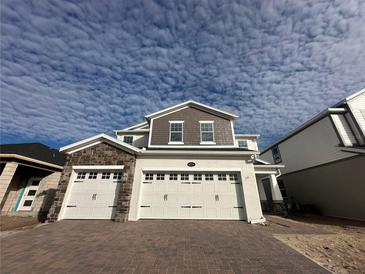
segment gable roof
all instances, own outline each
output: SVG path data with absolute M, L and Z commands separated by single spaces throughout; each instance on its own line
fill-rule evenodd
M 231 119 L 235 119 L 239 117 L 238 116 L 234 114 L 227 112 L 208 106 L 204 104 L 190 100 L 179 104 L 175 105 L 171 107 L 163 109 L 159 111 L 147 115 L 144 117 L 148 120 L 171 113 L 186 107 L 192 106 L 205 111 L 211 113 Z
M 124 142 L 117 139 L 109 136 L 105 134 L 99 134 L 94 136 L 93 136 L 66 146 L 60 148 L 60 151 L 63 151 L 68 153 L 72 153 L 81 149 L 95 145 L 99 143 L 104 142 L 117 147 L 128 152 L 133 154 L 141 151 L 137 148 Z
M 43 144 L 39 143 L 21 143 L 19 144 L 4 144 L 0 145 L 0 157 L 13 158 L 18 158 L 24 160 L 30 160 L 32 159 L 58 166 L 62 167 L 64 165 L 66 157 L 65 154 L 60 152 L 56 149 L 51 148 Z M 21 156 L 23 157 L 17 157 L 17 155 Z

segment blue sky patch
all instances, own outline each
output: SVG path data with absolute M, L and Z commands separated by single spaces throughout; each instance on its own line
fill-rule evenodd
M 57 147 L 100 133 L 113 134 L 112 130 L 119 129 L 142 122 L 144 115 L 190 99 L 240 115 L 236 125 L 236 133 L 259 133 L 261 149 L 332 104 L 365 87 L 365 1 L 140 1 L 32 1 L 2 0 L 1 5 L 1 86 L 0 115 L 1 142 L 6 143 L 39 141 Z

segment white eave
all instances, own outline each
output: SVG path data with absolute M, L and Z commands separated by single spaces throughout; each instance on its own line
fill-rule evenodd
M 117 147 L 128 152 L 132 153 L 136 153 L 140 152 L 140 149 L 121 141 L 115 138 L 109 136 L 105 134 L 100 134 L 80 141 L 60 148 L 60 151 L 63 152 L 72 153 L 78 151 L 87 147 L 90 147 L 100 143 L 104 142 Z
M 151 130 L 149 129 L 134 129 L 130 130 L 115 130 L 113 131 L 117 134 L 130 134 L 128 135 L 141 134 L 147 133 Z
M 144 117 L 147 119 L 151 119 L 160 116 L 165 115 L 188 106 L 194 106 L 200 109 L 223 116 L 233 119 L 239 118 L 238 117 L 238 116 L 234 114 L 227 112 L 208 106 L 204 104 L 190 100 L 185 102 L 184 102 L 168 108 L 149 114 Z
M 140 155 L 181 155 L 202 156 L 234 156 L 253 155 L 258 155 L 260 151 L 216 151 L 188 150 L 141 150 Z
M 114 132 L 126 130 L 135 130 L 140 129 L 148 125 L 148 123 L 147 122 L 143 122 L 138 124 L 137 124 L 130 127 L 125 128 L 121 130 L 114 130 Z
M 255 170 L 256 168 L 259 169 L 272 168 L 276 169 L 280 168 L 284 168 L 285 166 L 286 165 L 281 165 L 269 164 L 266 164 L 262 165 L 254 165 Z
M 235 137 L 238 138 L 256 138 L 256 139 L 260 137 L 260 134 L 235 134 Z
M 352 99 L 364 93 L 365 93 L 365 88 L 355 93 L 350 95 L 333 106 L 335 107 L 339 106 L 343 104 L 345 104 Z

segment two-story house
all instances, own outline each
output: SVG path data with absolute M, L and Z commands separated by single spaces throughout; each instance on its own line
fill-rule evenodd
M 115 130 L 116 138 L 101 134 L 61 148 L 68 156 L 60 181 L 54 204 L 49 215 L 49 221 L 64 219 L 112 219 L 119 221 L 146 219 L 211 219 L 244 220 L 253 223 L 264 221 L 259 194 L 263 190 L 257 183 L 257 178 L 265 177 L 269 179 L 273 195 L 278 200 L 282 200 L 276 178 L 280 174 L 278 170 L 284 166 L 267 164 L 255 158 L 259 153 L 257 145 L 258 135 L 246 134 L 235 134 L 234 124 L 238 116 L 194 101 L 188 101 L 145 116 L 145 122 L 122 130 Z
M 365 187 L 365 88 L 322 112 L 262 151 L 260 158 L 268 162 L 285 165 L 279 181 L 284 197 L 303 208 L 315 207 L 321 214 L 340 217 L 365 220 L 365 205 L 364 201 Z

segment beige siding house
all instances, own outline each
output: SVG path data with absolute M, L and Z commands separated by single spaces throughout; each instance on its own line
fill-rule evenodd
M 311 208 L 325 215 L 365 220 L 365 208 L 364 203 L 365 183 L 365 90 L 361 90 L 322 112 L 318 115 L 291 132 L 275 143 L 266 148 L 260 155 L 260 159 L 271 163 L 284 164 L 279 182 L 284 194 L 288 201 L 298 205 L 300 210 Z
M 277 180 L 283 166 L 264 163 L 256 159 L 259 153 L 257 145 L 258 134 L 235 134 L 234 125 L 237 115 L 193 101 L 188 101 L 145 116 L 145 122 L 125 129 L 115 131 L 116 138 L 101 134 L 61 148 L 68 155 L 66 163 L 49 217 L 50 221 L 65 219 L 113 219 L 117 221 L 136 221 L 142 219 L 194 219 L 217 220 L 242 220 L 252 223 L 258 223 L 266 221 L 263 215 L 259 191 L 258 179 L 265 177 L 272 191 L 272 195 L 279 204 L 282 200 Z
M 0 185 L 0 207 L 2 215 L 29 216 L 38 218 L 42 221 L 44 221 L 52 204 L 53 200 L 58 184 L 66 155 L 37 142 L 29 144 L 12 144 L 0 146 L 0 162 L 1 166 Z

